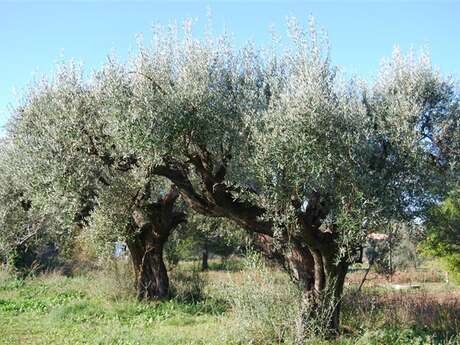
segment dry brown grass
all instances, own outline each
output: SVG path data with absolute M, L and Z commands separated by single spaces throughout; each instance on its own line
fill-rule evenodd
M 460 291 L 440 292 L 428 292 L 424 291 L 410 292 L 399 292 L 391 291 L 377 292 L 373 292 L 351 293 L 344 296 L 344 311 L 348 322 L 355 320 L 365 320 L 366 323 L 373 324 L 390 325 L 399 326 L 403 325 L 423 329 L 428 329 L 432 332 L 446 337 L 450 335 L 458 334 L 460 330 Z
M 438 293 L 434 294 L 425 292 L 420 293 L 388 294 L 385 298 L 384 302 L 388 312 L 387 316 L 397 323 L 402 321 L 406 324 L 412 324 L 418 327 L 429 328 L 436 332 L 445 333 L 458 332 L 460 329 L 460 293 Z
M 365 282 L 364 287 L 372 287 L 384 285 L 389 283 L 402 284 L 429 283 L 436 283 L 445 282 L 446 277 L 443 271 L 432 269 L 422 269 L 424 270 L 419 270 L 397 271 L 393 276 L 389 277 L 373 272 L 369 272 Z M 363 271 L 350 272 L 347 276 L 347 283 L 351 285 L 359 285 L 361 282 L 365 273 L 364 269 Z

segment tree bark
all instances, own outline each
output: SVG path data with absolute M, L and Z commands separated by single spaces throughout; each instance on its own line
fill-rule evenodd
M 292 279 L 297 282 L 300 288 L 304 291 L 311 291 L 314 287 L 315 281 L 314 262 L 314 258 L 310 250 L 305 246 L 297 242 L 291 243 L 291 248 L 288 249 L 284 255 L 287 265 L 287 270 L 290 274 Z
M 130 251 L 135 275 L 135 286 L 138 299 L 167 299 L 169 296 L 169 280 L 167 271 L 163 256 L 163 251 L 164 245 L 172 232 L 180 223 L 185 222 L 186 218 L 185 213 L 175 210 L 174 204 L 179 195 L 175 187 L 172 187 L 170 191 L 156 202 L 147 201 L 149 196 L 147 192 L 143 194 L 136 202 L 138 206 L 132 215 L 132 220 L 128 231 L 127 244 Z M 146 189 L 150 187 L 147 185 Z
M 165 299 L 169 297 L 169 280 L 165 264 L 163 258 L 163 245 L 160 243 L 151 243 L 141 238 L 136 238 L 136 239 L 128 241 L 128 247 L 130 251 L 135 275 L 135 285 L 137 298 L 141 300 L 146 299 Z
M 304 339 L 308 334 L 321 335 L 329 337 L 334 337 L 339 335 L 341 300 L 345 278 L 348 268 L 348 264 L 344 261 L 337 264 L 334 262 L 336 257 L 329 254 L 324 254 L 319 250 L 315 249 L 311 251 L 314 261 L 314 282 L 312 288 L 304 290 L 302 302 L 303 304 L 300 319 L 299 339 Z
M 310 195 L 307 206 L 305 211 L 299 213 L 299 225 L 301 229 L 300 236 L 313 257 L 314 280 L 313 289 L 305 292 L 306 296 L 305 300 L 310 301 L 312 305 L 310 317 L 316 317 L 321 324 L 322 332 L 329 336 L 335 336 L 339 334 L 339 325 L 342 293 L 346 274 L 348 270 L 349 262 L 349 257 L 341 257 L 339 245 L 337 241 L 338 232 L 334 225 L 330 225 L 326 228 L 321 228 L 323 220 L 328 212 L 327 208 L 318 192 L 315 192 Z
M 208 260 L 209 254 L 208 246 L 207 241 L 206 239 L 204 242 L 202 253 L 202 271 L 207 271 L 209 268 Z
M 335 336 L 340 335 L 340 321 L 341 301 L 345 279 L 347 273 L 349 264 L 345 262 L 341 262 L 338 264 L 333 264 L 332 271 L 330 267 L 328 274 L 328 284 L 331 288 L 332 298 L 332 302 L 333 308 L 330 320 L 329 319 L 328 335 Z

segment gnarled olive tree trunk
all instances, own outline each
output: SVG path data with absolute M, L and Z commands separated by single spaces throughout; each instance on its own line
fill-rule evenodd
M 140 234 L 134 235 L 132 239 L 128 240 L 127 243 L 131 256 L 135 275 L 135 286 L 138 299 L 166 299 L 169 295 L 169 280 L 165 264 L 163 258 L 163 239 L 159 240 L 154 239 L 151 229 L 142 229 Z
M 326 252 L 316 249 L 311 249 L 312 256 L 314 261 L 313 266 L 314 273 L 313 280 L 313 285 L 303 291 L 301 321 L 305 328 L 303 334 L 315 332 L 330 336 L 335 336 L 339 334 L 339 325 L 341 305 L 341 299 L 345 278 L 348 268 L 348 263 L 344 261 L 337 263 L 335 261 L 336 256 L 331 256 Z
M 300 231 L 300 236 L 294 240 L 304 243 L 312 258 L 313 278 L 313 284 L 304 290 L 304 300 L 306 304 L 307 313 L 302 317 L 315 319 L 316 325 L 326 335 L 339 335 L 339 326 L 342 292 L 349 264 L 348 259 L 340 256 L 337 232 L 333 224 L 321 229 L 322 223 L 328 212 L 327 208 L 322 201 L 319 193 L 315 192 L 310 195 L 306 209 L 298 212 L 298 220 Z M 299 204 L 294 201 L 294 205 Z
M 266 235 L 257 235 L 255 241 L 256 245 L 268 258 L 276 261 L 287 271 L 302 291 L 302 310 L 299 321 L 304 329 L 298 332 L 305 334 L 318 331 L 325 335 L 334 336 L 339 334 L 339 327 L 341 300 L 345 278 L 349 264 L 343 260 L 337 264 L 336 260 L 339 254 L 337 245 L 332 235 L 328 236 L 321 232 L 321 242 L 316 242 L 319 238 L 314 237 L 315 242 L 310 242 L 309 246 L 304 239 L 295 237 L 291 239 L 287 249 L 279 251 L 273 243 L 273 238 Z M 312 329 L 313 324 L 318 329 Z
M 186 221 L 185 213 L 181 212 L 175 210 L 174 204 L 179 195 L 176 188 L 172 187 L 170 191 L 156 202 L 151 203 L 144 199 L 138 202 L 138 207 L 133 213 L 133 226 L 127 240 L 127 245 L 130 252 L 135 274 L 135 285 L 138 299 L 167 299 L 169 296 L 169 280 L 167 271 L 163 256 L 163 252 L 164 246 L 173 230 L 181 223 Z
M 301 206 L 302 202 L 297 202 L 298 223 L 295 227 L 300 229 L 299 233 L 291 234 L 286 230 L 284 238 L 275 240 L 282 241 L 281 246 L 275 244 L 274 229 L 273 222 L 265 217 L 266 210 L 252 203 L 234 198 L 235 188 L 224 182 L 226 168 L 224 164 L 218 169 L 214 168 L 208 152 L 203 152 L 189 156 L 189 162 L 200 177 L 203 190 L 195 187 L 188 175 L 190 170 L 186 164 L 169 159 L 165 160 L 165 164 L 154 168 L 153 173 L 166 177 L 178 187 L 183 198 L 187 205 L 199 213 L 213 217 L 224 217 L 231 220 L 251 234 L 256 248 L 262 252 L 268 258 L 275 261 L 289 273 L 294 281 L 298 283 L 304 293 L 304 300 L 309 303 L 309 313 L 304 317 L 319 318 L 325 313 L 324 299 L 329 299 L 328 303 L 333 306 L 328 315 L 322 322 L 330 335 L 339 334 L 340 300 L 348 265 L 346 261 L 336 263 L 339 255 L 335 229 L 324 230 L 320 228 L 328 210 L 322 203 L 319 194 L 313 193 L 308 201 L 308 207 L 303 211 Z

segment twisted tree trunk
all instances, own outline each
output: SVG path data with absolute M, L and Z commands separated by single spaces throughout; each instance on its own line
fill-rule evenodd
M 163 243 L 154 240 L 149 228 L 142 233 L 134 236 L 133 239 L 128 240 L 127 244 L 130 251 L 135 275 L 135 286 L 138 299 L 166 299 L 169 295 L 169 280 L 165 264 L 163 258 Z
M 187 205 L 199 213 L 213 217 L 227 217 L 252 235 L 254 246 L 268 258 L 275 261 L 286 270 L 302 289 L 304 293 L 304 300 L 309 301 L 311 311 L 306 317 L 320 317 L 325 313 L 323 300 L 327 297 L 333 307 L 324 321 L 324 326 L 329 334 L 334 335 L 339 334 L 340 301 L 348 265 L 347 261 L 335 262 L 339 257 L 339 250 L 336 240 L 337 233 L 336 229 L 320 230 L 323 220 L 327 214 L 328 210 L 323 204 L 319 193 L 312 193 L 308 201 L 308 207 L 302 211 L 302 200 L 293 200 L 293 205 L 297 211 L 298 217 L 298 223 L 293 227 L 300 228 L 300 233 L 292 234 L 286 229 L 283 238 L 275 241 L 282 241 L 281 246 L 275 243 L 273 222 L 265 217 L 266 210 L 253 203 L 234 198 L 234 192 L 239 190 L 224 182 L 226 171 L 225 160 L 219 168 L 215 167 L 212 159 L 204 147 L 199 153 L 188 156 L 190 162 L 184 163 L 165 158 L 165 164 L 154 168 L 153 173 L 167 178 L 175 183 Z M 189 177 L 189 165 L 193 166 L 200 179 L 202 189 L 196 188 Z
M 335 336 L 339 334 L 339 327 L 341 304 L 341 299 L 345 278 L 348 268 L 346 261 L 342 261 L 337 264 L 335 255 L 333 256 L 326 252 L 314 249 L 312 251 L 314 259 L 314 267 L 315 275 L 314 288 L 304 292 L 304 300 L 310 303 L 308 307 L 310 314 L 302 316 L 313 318 L 320 332 L 328 336 Z
M 137 202 L 139 207 L 133 212 L 132 227 L 127 240 L 127 244 L 130 251 L 132 261 L 135 275 L 135 285 L 138 299 L 167 299 L 169 296 L 169 280 L 167 271 L 163 257 L 163 248 L 173 230 L 181 223 L 185 221 L 185 214 L 175 210 L 174 204 L 179 195 L 177 190 L 174 186 L 167 194 L 156 202 L 152 203 L 145 196 Z
M 338 232 L 334 225 L 321 229 L 323 220 L 328 213 L 328 209 L 324 204 L 319 193 L 315 192 L 310 195 L 305 211 L 299 213 L 300 238 L 307 247 L 311 254 L 313 259 L 314 282 L 313 286 L 305 291 L 304 300 L 310 303 L 308 317 L 316 318 L 317 326 L 321 328 L 321 332 L 329 336 L 335 336 L 339 334 L 339 325 L 341 304 L 341 300 L 345 278 L 349 266 L 348 259 L 340 256 L 339 247 L 337 240 Z

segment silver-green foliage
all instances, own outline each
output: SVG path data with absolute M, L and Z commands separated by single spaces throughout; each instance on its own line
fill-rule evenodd
M 207 153 L 207 161 L 215 173 L 222 165 L 227 165 L 226 184 L 234 187 L 235 198 L 248 199 L 262 207 L 279 231 L 298 232 L 292 200 L 298 200 L 304 208 L 312 192 L 319 192 L 327 205 L 328 213 L 324 229 L 340 229 L 344 252 L 365 238 L 366 230 L 389 219 L 399 219 L 416 216 L 436 200 L 458 170 L 459 146 L 459 103 L 452 81 L 445 79 L 432 68 L 429 58 L 424 54 L 417 58 L 396 52 L 385 63 L 372 86 L 355 78 L 348 82 L 331 63 L 327 43 L 317 34 L 313 22 L 307 31 L 294 21 L 289 21 L 290 41 L 284 46 L 274 42 L 273 48 L 260 50 L 249 44 L 237 50 L 228 36 L 218 37 L 208 33 L 204 39 L 197 39 L 191 32 L 191 25 L 186 23 L 183 35 L 176 28 L 156 30 L 150 47 L 141 45 L 136 56 L 124 65 L 110 59 L 104 67 L 85 80 L 79 67 L 74 64 L 60 69 L 52 80 L 39 82 L 34 86 L 17 112 L 10 129 L 14 144 L 23 155 L 22 164 L 27 170 L 23 182 L 38 205 L 56 205 L 68 215 L 76 214 L 82 191 L 109 181 L 116 190 L 100 196 L 118 202 L 120 191 L 132 182 L 120 177 L 116 168 L 134 158 L 141 175 L 153 167 L 172 160 L 187 167 L 193 155 Z M 111 209 L 111 201 L 106 201 L 106 208 L 101 219 L 118 208 Z M 198 179 L 191 179 L 198 191 Z
M 307 32 L 293 20 L 290 24 L 291 40 L 280 55 L 281 47 L 261 52 L 250 45 L 236 50 L 226 37 L 201 40 L 193 38 L 187 25 L 183 38 L 174 30 L 168 33 L 157 32 L 151 48 L 142 47 L 130 66 L 110 68 L 106 75 L 107 83 L 122 105 L 117 129 L 128 153 L 135 152 L 154 164 L 160 164 L 172 157 L 186 166 L 190 156 L 206 152 L 215 169 L 231 156 L 225 183 L 243 188 L 234 188 L 236 197 L 251 199 L 268 211 L 266 215 L 283 230 L 296 231 L 292 198 L 304 203 L 312 192 L 319 192 L 327 203 L 328 215 L 324 225 L 330 229 L 332 224 L 341 231 L 345 249 L 364 239 L 366 230 L 390 219 L 405 219 L 419 216 L 439 197 L 458 171 L 459 123 L 459 103 L 452 80 L 443 78 L 432 66 L 427 54 L 403 56 L 397 49 L 389 60 L 384 62 L 373 86 L 357 79 L 346 81 L 331 63 L 328 48 L 316 31 L 313 23 Z M 256 194 L 244 191 L 257 190 Z

